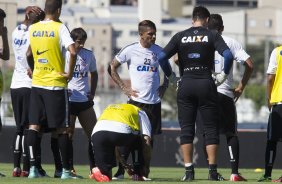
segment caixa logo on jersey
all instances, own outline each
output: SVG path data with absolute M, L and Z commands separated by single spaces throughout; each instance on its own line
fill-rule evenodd
M 137 71 L 141 71 L 152 72 L 157 72 L 158 70 L 158 68 L 153 66 L 143 65 L 141 66 L 137 66 Z
M 48 63 L 48 60 L 46 59 L 38 59 L 38 62 L 44 64 Z
M 202 42 L 208 42 L 208 36 L 198 35 L 199 36 L 194 36 L 182 37 L 181 42 L 183 43 L 187 43 Z

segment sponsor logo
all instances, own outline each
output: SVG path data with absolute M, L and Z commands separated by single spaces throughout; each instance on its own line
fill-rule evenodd
M 55 37 L 55 32 L 53 31 L 46 31 L 42 30 L 44 31 L 34 31 L 32 34 L 33 37 Z
M 38 59 L 38 62 L 44 64 L 48 63 L 48 60 L 46 59 Z
M 188 58 L 200 58 L 200 54 L 198 53 L 190 53 L 189 55 L 188 53 Z
M 27 43 L 27 39 L 23 39 L 25 40 L 15 38 L 14 40 L 14 44 L 19 46 L 24 45 Z
M 216 64 L 219 64 L 221 62 L 218 60 L 214 60 L 215 65 Z
M 158 70 L 158 68 L 153 66 L 137 66 L 137 71 L 141 71 L 152 72 L 157 72 Z
M 42 67 L 44 66 L 38 67 L 38 66 L 34 69 L 44 71 L 49 71 L 50 72 L 54 71 L 54 68 L 46 67 Z
M 48 51 L 50 49 L 42 51 L 40 52 L 38 49 L 36 53 L 38 55 L 40 55 Z
M 183 37 L 181 40 L 182 43 L 187 43 L 202 42 L 208 42 L 208 36 L 198 35 L 200 36 L 193 36 Z

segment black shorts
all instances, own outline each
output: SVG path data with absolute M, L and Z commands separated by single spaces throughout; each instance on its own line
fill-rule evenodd
M 70 106 L 70 114 L 73 115 L 78 116 L 80 112 L 84 111 L 92 107 L 93 107 L 94 103 L 93 101 L 81 102 L 70 102 L 72 101 L 69 102 Z
M 49 128 L 61 128 L 68 127 L 69 125 L 69 112 L 68 95 L 67 90 L 64 89 L 60 90 L 49 90 L 40 88 L 32 87 L 31 91 L 30 102 L 30 109 L 29 116 L 30 124 L 39 125 L 43 125 Z M 46 126 L 43 122 L 45 121 L 42 121 L 45 117 L 47 121 L 47 125 Z
M 223 94 L 219 93 L 218 92 L 218 97 L 219 115 L 219 129 L 221 134 L 232 135 L 237 135 L 237 121 L 236 108 L 233 99 Z
M 272 110 L 269 116 L 268 124 L 267 135 L 267 140 L 276 141 L 282 141 L 282 104 L 278 105 L 274 105 L 272 108 Z
M 94 133 L 91 138 L 93 146 L 95 162 L 96 166 L 100 169 L 102 173 L 108 175 L 109 177 L 112 168 L 116 166 L 115 147 L 118 146 L 128 146 L 130 147 L 136 143 L 140 137 L 139 135 L 130 134 L 113 132 L 109 131 L 99 131 L 95 133 Z
M 134 101 L 130 99 L 128 102 L 130 104 L 132 104 L 140 108 L 144 111 L 145 111 L 150 121 L 152 129 L 152 135 L 157 135 L 162 133 L 161 128 L 161 102 L 156 104 L 146 104 L 135 101 Z
M 27 128 L 29 123 L 29 109 L 30 97 L 31 89 L 29 88 L 19 88 L 15 89 L 10 89 L 12 105 L 13 110 L 16 124 L 17 130 L 17 131 L 21 132 L 25 129 L 23 128 Z

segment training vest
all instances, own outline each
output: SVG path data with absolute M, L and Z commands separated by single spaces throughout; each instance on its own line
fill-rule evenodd
M 140 129 L 138 111 L 142 109 L 130 104 L 112 104 L 114 105 L 109 105 L 103 112 L 99 118 L 98 120 L 107 120 L 114 121 L 126 124 L 127 125 L 133 129 L 135 131 L 139 131 Z
M 271 97 L 270 102 L 272 104 L 280 102 L 282 102 L 282 46 L 276 48 L 276 57 L 277 65 L 276 74 L 273 86 L 271 93 Z
M 60 38 L 59 31 L 62 23 L 51 21 L 46 23 L 41 23 L 39 22 L 31 26 L 29 31 L 30 37 L 30 43 L 34 59 L 34 69 L 32 79 L 32 85 L 40 86 L 57 87 L 66 87 L 67 83 L 66 78 L 58 74 L 64 72 L 65 63 L 60 46 Z

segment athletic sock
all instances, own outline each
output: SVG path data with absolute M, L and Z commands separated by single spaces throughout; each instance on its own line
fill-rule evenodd
M 217 173 L 217 164 L 209 164 L 209 174 L 216 173 Z
M 228 138 L 227 139 L 227 144 L 229 155 L 230 161 L 232 172 L 232 174 L 238 174 L 239 157 L 239 141 L 237 136 L 233 136 Z
M 36 157 L 38 148 L 36 147 L 38 147 L 37 143 L 38 135 L 39 133 L 35 130 L 29 129 L 28 132 L 27 137 L 27 141 L 28 149 L 30 157 L 30 166 L 36 166 Z
M 63 168 L 67 170 L 70 170 L 69 157 L 69 153 L 68 153 L 70 145 L 70 141 L 71 142 L 69 138 L 68 134 L 59 134 L 58 137 L 58 141 L 61 155 L 62 163 Z
M 277 142 L 275 141 L 267 141 L 266 151 L 265 156 L 265 176 L 267 176 L 271 177 L 273 166 L 275 160 L 276 154 Z
M 37 143 L 37 152 L 36 159 L 37 157 L 36 161 L 36 165 L 38 169 L 42 169 L 41 160 L 41 147 L 42 133 L 40 133 L 38 134 Z
M 96 167 L 95 166 L 94 154 L 93 150 L 92 143 L 93 142 L 89 141 L 88 148 L 88 154 L 89 160 L 90 172 L 92 172 L 92 168 Z
M 62 171 L 62 162 L 59 148 L 58 139 L 58 138 L 51 137 L 51 148 L 53 155 L 55 165 L 55 169 L 58 171 Z
M 13 143 L 13 150 L 14 164 L 14 168 L 20 168 L 21 162 L 22 147 L 21 144 L 22 137 L 22 133 L 18 132 L 15 135 Z
M 68 142 L 69 140 L 69 146 L 68 150 L 70 151 L 68 151 L 69 161 L 70 169 L 73 170 L 74 170 L 73 157 L 73 143 L 72 139 L 69 138 Z
M 23 171 L 29 171 L 30 166 L 29 157 L 28 151 L 27 140 L 27 134 L 28 130 L 26 129 L 25 129 L 23 134 L 22 141 L 22 147 L 23 163 Z

